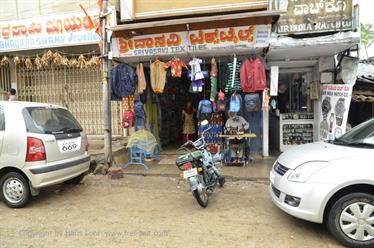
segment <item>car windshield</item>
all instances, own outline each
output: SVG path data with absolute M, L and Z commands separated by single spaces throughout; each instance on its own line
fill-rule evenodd
M 77 132 L 81 132 L 83 129 L 70 112 L 65 109 L 61 108 L 41 107 L 28 107 L 23 110 L 23 114 L 28 132 L 48 134 L 68 133 Z
M 357 146 L 372 148 L 374 148 L 374 118 L 372 119 L 367 121 L 355 127 L 351 130 L 335 140 L 333 143 L 338 145 Z

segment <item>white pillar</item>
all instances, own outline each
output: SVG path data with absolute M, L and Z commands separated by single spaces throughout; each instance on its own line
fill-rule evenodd
M 263 155 L 264 157 L 268 157 L 269 155 L 269 112 L 263 110 L 262 126 L 263 126 L 262 138 L 263 148 Z

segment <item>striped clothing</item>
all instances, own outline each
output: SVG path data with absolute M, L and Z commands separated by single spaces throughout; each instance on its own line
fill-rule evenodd
M 234 80 L 233 84 L 232 85 L 233 76 L 234 64 L 235 63 L 231 62 L 227 64 L 229 73 L 228 80 L 226 83 L 225 89 L 225 93 L 228 94 L 232 93 L 235 91 L 241 91 L 240 74 L 241 62 L 237 62 L 236 65 Z

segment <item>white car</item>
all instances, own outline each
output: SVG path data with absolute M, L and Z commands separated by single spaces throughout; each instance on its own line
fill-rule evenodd
M 88 144 L 87 138 L 80 125 L 68 110 L 62 107 L 48 104 L 24 102 L 0 102 L 0 197 L 3 202 L 10 207 L 24 207 L 31 197 L 38 194 L 40 188 L 64 182 L 75 183 L 79 183 L 89 169 L 90 159 L 89 155 L 87 154 Z
M 270 176 L 270 193 L 274 204 L 287 213 L 298 218 L 317 223 L 325 223 L 333 236 L 346 246 L 351 247 L 374 247 L 374 118 L 354 128 L 342 136 L 329 143 L 319 142 L 297 146 L 281 154 L 273 166 Z

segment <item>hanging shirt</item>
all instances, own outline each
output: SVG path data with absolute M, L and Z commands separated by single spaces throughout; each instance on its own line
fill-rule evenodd
M 150 65 L 151 83 L 152 88 L 155 93 L 163 93 L 166 81 L 166 76 L 165 63 L 158 60 L 157 60 Z
M 146 88 L 146 81 L 144 72 L 143 65 L 142 63 L 139 63 L 136 68 L 136 72 L 138 79 L 138 90 L 137 90 L 139 94 L 142 94 Z
M 191 79 L 192 81 L 202 79 L 204 79 L 204 76 L 201 70 L 201 66 L 200 65 L 202 62 L 202 60 L 197 58 L 195 58 L 189 62 L 189 64 L 191 67 Z
M 180 78 L 182 75 L 182 69 L 183 67 L 187 69 L 188 69 L 187 65 L 181 60 L 177 58 L 173 58 L 173 59 L 166 63 L 165 68 L 167 68 L 171 67 L 171 75 L 172 77 L 176 77 Z
M 226 82 L 225 93 L 231 93 L 235 91 L 241 91 L 240 76 L 240 74 L 241 62 L 236 62 L 236 64 L 235 61 L 227 64 L 229 73 L 228 81 Z
M 243 93 L 244 92 L 257 92 L 262 91 L 265 89 L 266 85 L 266 77 L 264 65 L 258 57 L 254 58 L 256 59 L 247 59 L 243 64 L 240 71 L 240 81 Z
M 111 100 L 115 100 L 119 101 L 122 100 L 122 97 L 132 95 L 135 93 L 136 87 L 137 76 L 135 72 L 134 68 L 126 64 L 119 64 L 118 66 L 114 67 L 111 71 L 110 78 Z

